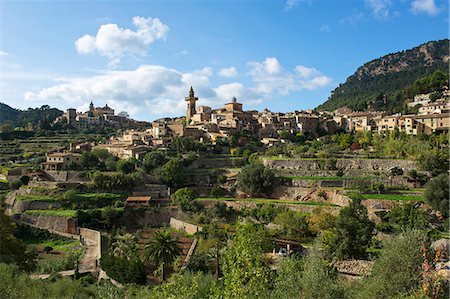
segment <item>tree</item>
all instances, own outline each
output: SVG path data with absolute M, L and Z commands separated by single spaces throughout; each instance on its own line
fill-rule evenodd
M 220 187 L 216 187 L 216 186 L 212 188 L 210 192 L 210 196 L 216 198 L 218 198 L 224 196 L 226 194 L 226 190 Z
M 310 231 L 316 234 L 318 234 L 324 230 L 328 230 L 333 228 L 336 222 L 337 217 L 328 212 L 327 211 L 327 210 L 322 207 L 319 207 L 314 209 L 312 213 L 308 216 L 308 227 Z
M 301 260 L 294 257 L 288 257 L 281 260 L 279 267 L 277 270 L 277 275 L 274 281 L 274 285 L 272 293 L 270 298 L 301 298 L 302 290 L 298 284 L 302 277 L 302 265 Z
M 241 171 L 238 176 L 238 185 L 241 190 L 251 196 L 260 194 L 269 195 L 272 193 L 273 188 L 274 184 L 275 176 L 272 170 L 259 163 L 251 163 L 241 169 Z
M 115 256 L 117 256 L 125 258 L 129 260 L 130 260 L 135 257 L 135 255 L 137 251 L 137 246 L 136 237 L 129 233 L 125 233 L 127 234 L 119 235 L 115 236 L 115 241 L 113 245 L 113 249 L 112 251 Z
M 269 268 L 264 260 L 262 255 L 266 246 L 267 236 L 263 226 L 249 223 L 250 224 L 238 224 L 232 246 L 228 247 L 222 260 L 222 268 L 224 279 L 224 297 L 227 298 L 254 298 L 265 298 L 269 288 Z
M 23 184 L 23 182 L 19 179 L 17 179 L 13 181 L 10 184 L 10 189 L 14 190 L 18 190 Z
M 287 210 L 289 211 L 282 212 L 277 215 L 273 221 L 275 223 L 283 226 L 283 231 L 282 233 L 285 238 L 297 240 L 303 237 L 310 235 L 306 218 L 307 217 L 301 214 L 291 210 Z
M 119 160 L 117 163 L 117 170 L 125 174 L 128 174 L 134 171 L 135 169 L 136 164 L 134 160 L 132 159 L 127 159 L 125 160 Z
M 362 198 L 359 196 L 354 196 L 349 207 L 341 209 L 340 214 L 336 222 L 336 238 L 334 243 L 330 246 L 331 254 L 343 259 L 352 258 L 366 258 L 366 250 L 371 243 L 372 237 L 372 232 L 374 228 L 374 223 L 368 219 L 368 215 L 367 208 L 361 204 Z
M 435 178 L 434 178 L 427 183 L 426 186 L 425 196 L 427 200 L 432 206 L 436 210 L 440 211 L 445 217 L 449 217 L 449 176 L 446 174 L 441 174 Z
M 190 271 L 186 271 L 181 274 L 171 276 L 165 283 L 152 287 L 150 296 L 143 297 L 135 296 L 141 298 L 154 298 L 177 299 L 181 298 L 186 299 L 216 298 L 220 298 L 220 290 L 218 284 L 210 274 L 205 275 L 200 272 L 195 273 Z
M 12 222 L 8 216 L 4 214 L 4 209 L 0 208 L 0 263 L 15 263 L 21 270 L 25 271 L 29 271 L 33 270 L 36 266 L 35 253 L 28 251 L 25 244 L 19 239 L 15 237 L 16 225 Z
M 145 257 L 147 260 L 150 259 L 157 265 L 162 265 L 162 280 L 165 280 L 165 267 L 173 263 L 176 258 L 182 254 L 182 250 L 177 239 L 171 236 L 170 231 L 164 230 L 160 230 L 155 232 L 152 239 L 145 245 L 144 252 Z
M 186 188 L 181 188 L 171 195 L 171 199 L 174 203 L 179 204 L 183 203 L 184 202 L 190 202 L 196 198 L 194 191 L 190 188 L 188 187 L 184 187 Z
M 184 178 L 183 175 L 183 166 L 182 161 L 178 158 L 171 158 L 169 161 L 162 166 L 157 169 L 156 172 L 157 177 L 164 183 L 172 187 L 177 186 L 181 184 Z
M 166 158 L 164 154 L 162 152 L 158 151 L 154 151 L 150 152 L 145 155 L 143 164 L 145 171 L 149 172 L 161 166 L 166 162 Z
M 300 280 L 300 288 L 303 295 L 298 298 L 321 298 L 325 299 L 344 298 L 344 288 L 338 283 L 336 270 L 331 267 L 327 261 L 322 258 L 317 248 L 312 248 L 311 252 L 309 253 L 304 262 L 302 276 Z
M 358 295 L 359 298 L 402 298 L 417 289 L 420 277 L 420 268 L 422 261 L 420 249 L 425 236 L 420 231 L 414 230 L 409 230 L 386 242 L 380 254 L 380 257 L 376 260 L 372 271 L 372 275 L 363 282 L 363 287 L 361 291 Z

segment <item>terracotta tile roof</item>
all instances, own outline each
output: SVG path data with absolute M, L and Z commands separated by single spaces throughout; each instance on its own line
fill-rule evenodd
M 150 196 L 131 196 L 126 199 L 127 202 L 146 202 L 151 200 L 153 198 Z

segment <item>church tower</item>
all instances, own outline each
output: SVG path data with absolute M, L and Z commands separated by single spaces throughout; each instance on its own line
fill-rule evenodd
M 189 96 L 185 98 L 185 101 L 187 102 L 187 106 L 186 119 L 188 124 L 189 122 L 189 121 L 194 114 L 196 114 L 196 102 L 198 99 L 198 97 L 195 97 L 194 91 L 192 87 L 192 85 L 189 92 Z

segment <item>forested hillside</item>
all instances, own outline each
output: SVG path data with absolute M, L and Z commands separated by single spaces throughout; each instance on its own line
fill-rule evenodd
M 447 74 L 449 65 L 449 40 L 446 39 L 438 41 L 431 41 L 409 50 L 399 52 L 387 55 L 369 62 L 358 68 L 356 72 L 334 90 L 327 101 L 318 107 L 319 110 L 333 110 L 345 106 L 349 107 L 355 110 L 365 110 L 369 108 L 373 108 L 385 110 L 389 112 L 398 112 L 403 109 L 406 98 L 411 95 L 411 87 L 416 81 L 433 74 L 437 71 L 442 71 L 443 74 Z
M 39 108 L 29 108 L 23 111 L 21 110 L 15 109 L 3 103 L 0 103 L 0 126 L 3 126 L 2 130 L 8 130 L 13 129 L 16 127 L 27 127 L 29 123 L 33 126 L 37 126 L 43 128 L 50 125 L 58 116 L 62 115 L 63 112 L 55 108 L 50 108 L 47 104 Z

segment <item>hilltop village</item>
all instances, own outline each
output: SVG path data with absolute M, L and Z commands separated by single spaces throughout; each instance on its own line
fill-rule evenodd
M 233 98 L 221 108 L 213 109 L 207 106 L 195 106 L 198 100 L 192 86 L 185 100 L 187 105 L 186 116 L 177 118 L 164 118 L 153 121 L 150 128 L 143 130 L 128 130 L 121 136 L 113 137 L 105 143 L 96 146 L 106 149 L 112 154 L 122 159 L 133 157 L 140 160 L 153 147 L 168 147 L 174 137 L 189 137 L 195 140 L 205 143 L 215 144 L 217 140 L 225 140 L 237 132 L 257 136 L 264 145 L 271 146 L 285 142 L 286 136 L 294 136 L 299 133 L 307 136 L 318 137 L 335 134 L 341 132 L 349 133 L 362 132 L 380 133 L 396 131 L 412 135 L 439 133 L 447 132 L 450 124 L 450 105 L 449 98 L 450 92 L 446 91 L 441 98 L 430 101 L 430 94 L 424 94 L 415 96 L 412 102 L 408 103 L 408 107 L 412 108 L 416 107 L 417 113 L 404 115 L 400 114 L 388 115 L 382 111 L 355 112 L 345 107 L 329 112 L 306 110 L 283 113 L 270 111 L 266 109 L 261 112 L 254 110 L 243 110 L 243 104 Z M 131 122 L 129 118 L 114 115 L 114 110 L 106 106 L 102 108 L 94 108 L 92 102 L 89 111 L 85 113 L 77 113 L 75 109 L 68 109 L 66 113 L 56 121 L 65 119 L 67 123 L 81 129 L 93 126 L 100 126 L 106 122 L 118 123 Z
M 83 113 L 71 109 L 35 131 L 20 128 L 0 133 L 0 159 L 2 170 L 0 175 L 1 225 L 12 229 L 1 234 L 0 275 L 12 286 L 24 281 L 32 287 L 3 290 L 15 298 L 33 298 L 44 292 L 58 298 L 75 289 L 90 298 L 106 294 L 113 298 L 207 298 L 221 296 L 229 298 L 318 298 L 326 291 L 326 298 L 390 298 L 392 294 L 412 294 L 418 298 L 445 298 L 450 277 L 448 254 L 448 164 L 449 92 L 420 94 L 407 103 L 409 113 L 389 115 L 382 111 L 356 111 L 343 107 L 331 112 L 310 110 L 281 113 L 248 110 L 234 97 L 220 109 L 197 105 L 198 100 L 192 87 L 185 98 L 187 114 L 183 117 L 158 119 L 150 123 L 131 120 L 124 112 L 116 116 L 113 108 L 91 106 Z M 391 279 L 391 270 L 396 268 L 397 278 Z M 66 290 L 65 283 L 75 288 Z

